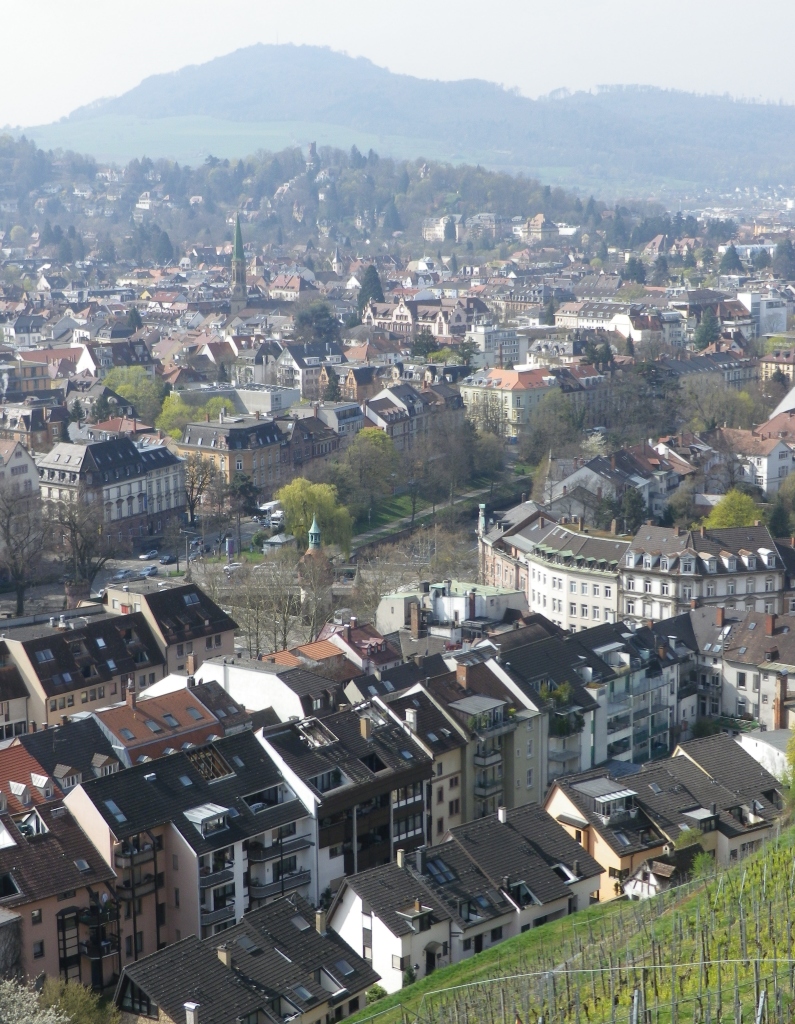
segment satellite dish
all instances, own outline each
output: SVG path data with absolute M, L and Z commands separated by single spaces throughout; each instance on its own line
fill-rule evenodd
M 103 905 L 107 904 L 109 900 L 109 895 L 106 891 L 101 894 L 100 900 Z

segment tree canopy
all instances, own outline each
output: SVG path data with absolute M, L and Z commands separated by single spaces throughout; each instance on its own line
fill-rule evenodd
M 371 301 L 380 302 L 384 302 L 384 295 L 381 281 L 376 266 L 372 264 L 365 269 L 362 279 L 357 301 L 359 316 L 361 317 L 365 309 Z
M 715 529 L 739 527 L 752 525 L 759 517 L 759 510 L 757 506 L 749 495 L 732 488 L 718 503 L 703 524 L 708 528 Z
M 695 347 L 699 350 L 703 350 L 718 340 L 721 335 L 721 330 L 719 321 L 714 312 L 708 307 L 703 314 L 702 319 L 695 332 L 694 337 L 694 341 Z
M 340 337 L 340 323 L 328 303 L 322 300 L 313 300 L 306 303 L 300 303 L 295 315 L 295 326 L 294 333 L 297 340 L 302 342 L 327 344 L 337 342 Z
M 333 484 L 315 483 L 299 476 L 280 489 L 275 496 L 280 501 L 285 512 L 285 523 L 287 532 L 295 536 L 300 546 L 305 547 L 308 541 L 307 537 L 313 518 L 317 519 L 323 544 L 337 544 L 345 551 L 349 551 L 352 529 L 352 520 L 349 510 L 339 502 L 337 489 Z
M 104 384 L 134 405 L 137 414 L 145 424 L 153 425 L 161 411 L 170 387 L 157 376 L 150 377 L 143 367 L 113 368 L 107 375 Z
M 744 272 L 744 268 L 736 249 L 732 242 L 726 249 L 721 259 L 720 266 L 720 274 L 740 274 Z

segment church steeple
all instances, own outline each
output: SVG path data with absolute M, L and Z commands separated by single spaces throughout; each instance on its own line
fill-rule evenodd
M 239 213 L 236 218 L 234 246 L 231 264 L 231 299 L 230 303 L 232 314 L 236 313 L 245 307 L 247 298 L 246 275 L 246 267 Z
M 308 544 L 309 550 L 321 550 L 321 536 L 320 529 L 317 523 L 316 516 L 313 516 L 313 521 L 309 531 L 308 532 Z

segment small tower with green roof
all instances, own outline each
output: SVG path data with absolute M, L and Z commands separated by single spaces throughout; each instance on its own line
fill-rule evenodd
M 308 533 L 308 550 L 320 551 L 321 547 L 321 534 L 320 529 L 317 523 L 316 516 L 313 516 L 313 521 Z

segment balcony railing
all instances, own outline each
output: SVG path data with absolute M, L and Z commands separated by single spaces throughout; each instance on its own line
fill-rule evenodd
M 147 875 L 133 887 L 130 879 L 124 879 L 117 885 L 117 894 L 119 899 L 127 901 L 131 899 L 145 896 L 150 894 L 155 891 L 155 877 L 152 875 Z
M 475 766 L 483 768 L 491 767 L 502 762 L 502 753 L 499 749 L 491 752 L 482 754 L 478 753 L 475 754 L 473 760 Z
M 303 870 L 287 875 L 275 882 L 262 885 L 258 885 L 252 880 L 249 885 L 249 894 L 252 899 L 263 899 L 275 895 L 292 891 L 310 882 L 312 873 L 308 870 Z
M 213 925 L 234 918 L 235 914 L 235 909 L 234 902 L 222 908 L 213 911 L 201 909 L 200 921 L 203 926 Z
M 280 845 L 278 841 L 269 846 L 265 846 L 260 843 L 250 843 L 248 849 L 248 863 L 261 863 L 279 859 L 309 848 L 313 845 L 312 840 L 308 837 L 297 837 L 286 841 Z
M 98 943 L 94 943 L 82 940 L 79 944 L 80 953 L 89 959 L 96 960 L 111 956 L 118 952 L 119 948 L 119 940 L 118 936 L 113 935 Z
M 484 798 L 493 795 L 502 791 L 503 785 L 501 778 L 492 780 L 485 780 L 474 785 L 474 795 L 479 798 Z
M 232 868 L 225 868 L 217 871 L 208 873 L 199 877 L 199 885 L 200 889 L 206 889 L 234 880 L 234 872 Z
M 149 848 L 138 851 L 127 848 L 121 848 L 117 850 L 114 856 L 114 860 L 116 868 L 129 868 L 133 865 L 137 866 L 148 862 L 154 860 L 154 850 L 150 844 Z

